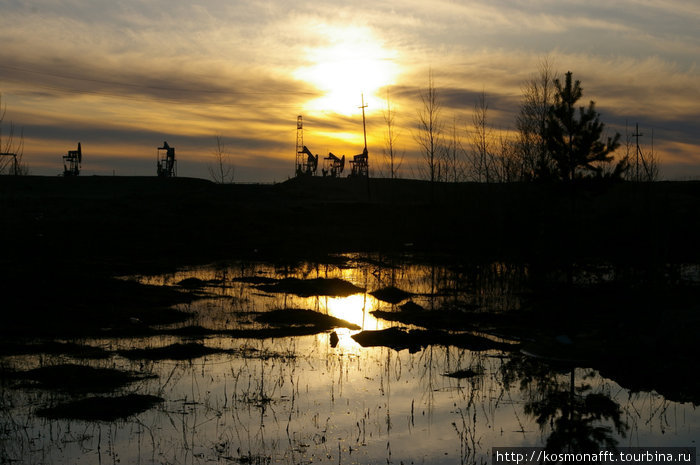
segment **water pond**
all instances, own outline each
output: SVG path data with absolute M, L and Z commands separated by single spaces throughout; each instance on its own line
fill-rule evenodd
M 150 326 L 134 317 L 133 327 L 149 329 L 125 335 L 54 341 L 31 353 L 6 354 L 2 358 L 3 371 L 15 374 L 2 382 L 0 406 L 0 464 L 111 463 L 150 464 L 376 464 L 457 464 L 490 463 L 491 447 L 522 446 L 566 447 L 574 442 L 582 447 L 665 446 L 695 446 L 700 433 L 700 412 L 692 401 L 672 400 L 652 390 L 630 391 L 581 360 L 539 355 L 523 348 L 523 341 L 491 324 L 490 316 L 519 311 L 528 292 L 528 267 L 497 263 L 472 267 L 439 266 L 408 261 L 388 262 L 372 256 L 344 255 L 324 263 L 273 264 L 262 262 L 226 263 L 181 270 L 172 274 L 123 277 L 147 284 L 175 287 L 195 296 L 192 302 L 178 306 L 192 317 L 172 325 Z M 569 346 L 566 334 L 551 343 Z

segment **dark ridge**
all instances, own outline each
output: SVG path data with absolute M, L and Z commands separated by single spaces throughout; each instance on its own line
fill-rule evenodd
M 413 296 L 414 294 L 400 289 L 394 286 L 388 286 L 368 293 L 373 296 L 378 300 L 393 304 L 397 304 Z
M 207 285 L 207 282 L 195 277 L 192 277 L 181 280 L 177 283 L 178 286 L 187 289 L 198 289 L 203 287 Z
M 124 419 L 148 410 L 160 403 L 165 402 L 163 398 L 150 395 L 130 394 L 125 396 L 113 397 L 91 397 L 59 404 L 55 406 L 37 410 L 36 415 L 50 419 L 70 419 L 90 421 L 112 422 L 117 420 Z
M 349 282 L 336 278 L 327 279 L 323 278 L 305 279 L 291 278 L 285 278 L 274 283 L 257 285 L 256 288 L 264 292 L 273 293 L 284 293 L 293 294 L 301 297 L 326 296 L 343 297 L 363 292 L 366 290 L 356 286 Z
M 445 331 L 429 330 L 407 330 L 396 328 L 390 328 L 385 330 L 371 331 L 363 331 L 352 336 L 354 340 L 364 347 L 385 346 L 399 351 L 407 349 L 412 353 L 430 345 L 452 346 L 467 349 L 473 351 L 500 350 L 505 351 L 517 350 L 518 345 L 494 341 L 486 338 L 464 333 L 450 333 Z
M 278 327 L 309 327 L 324 331 L 339 327 L 348 328 L 352 330 L 360 330 L 360 326 L 338 318 L 327 315 L 308 309 L 281 309 L 259 313 L 256 318 L 256 321 Z
M 152 376 L 109 368 L 96 368 L 88 366 L 69 364 L 47 366 L 25 371 L 7 373 L 6 376 L 10 378 L 24 381 L 26 386 L 49 390 L 55 390 L 74 393 L 112 392 L 128 384 L 154 377 Z
M 0 335 L 8 337 L 41 337 L 45 338 L 88 337 L 98 337 L 108 332 L 122 331 L 126 332 L 150 325 L 161 325 L 182 322 L 190 318 L 190 314 L 170 308 L 174 304 L 191 302 L 194 298 L 182 291 L 168 287 L 147 285 L 136 282 L 85 274 L 54 274 L 55 270 L 39 273 L 35 279 L 21 271 L 5 279 L 4 284 L 15 291 L 4 295 L 1 313 L 3 323 L 0 327 Z
M 176 343 L 164 347 L 154 348 L 147 348 L 123 350 L 118 351 L 118 354 L 131 360 L 190 360 L 203 357 L 207 355 L 223 353 L 234 353 L 233 350 L 211 348 L 199 343 L 186 343 L 184 344 Z
M 68 355 L 75 358 L 86 359 L 103 359 L 111 357 L 111 352 L 101 348 L 84 344 L 57 342 L 56 341 L 50 341 L 46 342 L 33 342 L 27 343 L 13 342 L 0 343 L 0 356 L 5 355 L 13 355 L 56 354 Z
M 279 281 L 277 278 L 274 278 L 262 276 L 246 276 L 242 277 L 232 278 L 232 282 L 239 282 L 251 284 L 270 284 Z
M 463 370 L 458 370 L 454 372 L 446 373 L 443 376 L 459 379 L 468 379 L 473 378 L 479 376 L 483 374 L 483 372 L 474 370 L 470 368 Z

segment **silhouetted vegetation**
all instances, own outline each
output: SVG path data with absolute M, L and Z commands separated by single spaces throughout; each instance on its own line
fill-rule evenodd
M 516 127 L 518 134 L 516 145 L 522 163 L 521 180 L 552 180 L 555 170 L 554 161 L 548 149 L 546 135 L 549 113 L 554 101 L 554 81 L 556 75 L 549 60 L 545 59 L 540 62 L 537 75 L 526 82 L 522 89 L 521 104 L 516 119 Z
M 387 106 L 383 116 L 386 124 L 386 130 L 384 140 L 384 146 L 383 150 L 385 169 L 380 169 L 381 172 L 386 172 L 385 177 L 392 179 L 399 177 L 399 173 L 404 157 L 404 153 L 399 149 L 397 144 L 399 136 L 395 123 L 396 113 L 392 105 L 387 90 Z
M 573 453 L 586 452 L 596 452 L 601 449 L 615 450 L 618 443 L 616 436 L 624 437 L 628 429 L 622 418 L 623 414 L 619 404 L 603 392 L 594 392 L 592 386 L 586 383 L 586 378 L 593 375 L 584 375 L 582 383 L 576 384 L 576 368 L 573 366 L 549 364 L 545 361 L 515 355 L 501 368 L 506 386 L 518 380 L 521 391 L 526 393 L 525 413 L 535 418 L 542 431 L 547 431 L 545 446 L 547 451 L 552 453 L 565 452 Z
M 441 181 L 441 175 L 440 171 L 441 163 L 444 154 L 443 129 L 444 124 L 441 117 L 441 104 L 439 96 L 439 92 L 434 83 L 432 70 L 429 75 L 428 84 L 427 88 L 421 92 L 422 107 L 419 111 L 418 116 L 419 123 L 417 132 L 414 136 L 420 148 L 423 162 L 419 169 L 426 174 L 431 186 L 431 193 L 435 182 Z
M 505 128 L 492 127 L 489 114 L 489 102 L 485 91 L 481 91 L 474 104 L 471 120 L 467 125 L 468 148 L 462 147 L 454 121 L 452 139 L 446 137 L 439 89 L 435 85 L 431 71 L 428 88 L 421 94 L 422 107 L 419 113 L 415 138 L 421 151 L 422 160 L 418 172 L 432 183 L 450 181 L 456 182 L 467 180 L 478 182 L 567 181 L 584 178 L 601 178 L 622 179 L 629 170 L 631 158 L 625 155 L 614 164 L 612 154 L 619 146 L 619 132 L 605 140 L 604 127 L 594 102 L 590 101 L 587 107 L 576 106 L 584 94 L 579 80 L 574 81 L 571 72 L 566 73 L 562 82 L 546 58 L 540 64 L 538 74 L 524 84 L 520 107 L 515 118 L 516 138 L 512 137 Z M 650 153 L 638 159 L 637 163 L 643 170 L 643 180 L 658 180 L 658 157 Z M 637 168 L 635 180 L 642 180 Z
M 554 80 L 556 91 L 554 95 L 554 103 L 550 109 L 546 127 L 546 136 L 547 146 L 556 164 L 558 176 L 565 181 L 569 181 L 592 174 L 599 177 L 603 175 L 603 164 L 611 162 L 613 158 L 610 154 L 619 147 L 620 134 L 616 133 L 613 137 L 608 137 L 606 142 L 601 140 L 605 125 L 600 121 L 600 116 L 595 109 L 595 104 L 591 100 L 587 108 L 581 107 L 577 108 L 576 104 L 584 94 L 579 81 L 574 81 L 571 72 L 566 72 L 564 84 L 558 79 Z M 610 176 L 620 179 L 628 167 L 627 160 L 623 158 L 615 167 Z M 576 115 L 578 108 L 578 119 Z
M 4 123 L 6 114 L 6 107 L 2 101 L 2 95 L 0 92 L 0 175 L 4 174 L 17 176 L 29 174 L 29 170 L 23 159 L 24 140 L 22 129 L 17 135 L 15 125 L 10 120 L 7 130 L 5 131 Z
M 233 163 L 231 154 L 221 136 L 217 134 L 216 138 L 216 146 L 212 152 L 213 160 L 208 167 L 210 175 L 213 181 L 220 184 L 232 183 L 234 181 L 235 171 L 235 167 Z

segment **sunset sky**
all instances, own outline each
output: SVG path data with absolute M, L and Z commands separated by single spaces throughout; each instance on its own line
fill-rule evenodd
M 443 118 L 456 125 L 465 146 L 475 100 L 484 91 L 492 125 L 513 137 L 522 84 L 537 72 L 538 63 L 545 57 L 560 74 L 570 70 L 582 83 L 585 103 L 593 99 L 610 131 L 624 132 L 639 122 L 644 150 L 650 150 L 653 130 L 655 152 L 661 157 L 661 176 L 668 179 L 700 179 L 700 4 L 697 0 L 475 1 L 362 0 L 358 1 L 182 1 L 92 0 L 34 1 L 0 0 L 0 90 L 6 111 L 3 135 L 10 121 L 24 133 L 24 158 L 33 174 L 56 175 L 62 171 L 61 155 L 83 143 L 83 174 L 156 175 L 156 149 L 165 140 L 176 149 L 179 176 L 207 177 L 218 134 L 234 157 L 236 182 L 283 181 L 294 174 L 297 114 L 304 115 L 304 142 L 314 153 L 352 156 L 362 151 L 361 95 L 365 97 L 371 174 L 380 175 L 385 126 L 383 115 L 388 95 L 397 117 L 399 147 L 405 154 L 402 176 L 417 177 L 420 157 L 414 139 L 421 90 L 427 86 L 430 70 L 443 103 Z

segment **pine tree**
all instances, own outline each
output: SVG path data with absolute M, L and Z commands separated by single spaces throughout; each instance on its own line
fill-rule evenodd
M 577 112 L 576 103 L 582 96 L 583 92 L 579 80 L 573 81 L 571 72 L 566 72 L 564 85 L 558 78 L 554 80 L 555 88 L 555 100 L 549 112 L 546 132 L 547 146 L 555 162 L 559 176 L 563 180 L 569 181 L 589 175 L 599 177 L 603 175 L 603 165 L 611 162 L 613 158 L 611 154 L 619 147 L 620 133 L 615 133 L 614 137 L 607 137 L 607 141 L 602 140 L 604 125 L 600 120 L 600 115 L 595 109 L 595 103 L 591 100 L 587 108 L 579 107 Z M 612 176 L 619 176 L 626 165 L 626 160 L 622 160 L 612 172 Z

